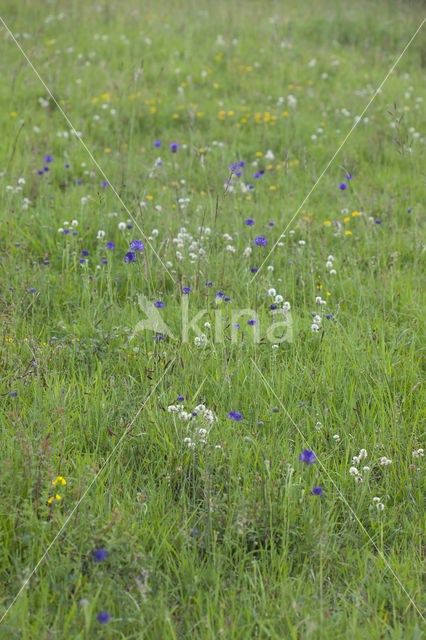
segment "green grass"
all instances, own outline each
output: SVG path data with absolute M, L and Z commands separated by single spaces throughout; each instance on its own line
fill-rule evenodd
M 295 213 L 423 18 L 419 3 L 411 2 L 215 2 L 51 2 L 6 0 L 0 13 L 57 101 L 53 100 L 4 28 L 0 32 L 0 201 L 0 364 L 1 465 L 0 470 L 0 637 L 14 639 L 225 639 L 423 638 L 422 591 L 423 478 L 424 410 L 422 401 L 424 314 L 422 291 L 423 256 L 424 30 L 420 32 L 296 217 Z M 271 321 L 269 288 L 291 303 L 292 338 L 275 348 L 267 334 Z M 203 403 L 216 416 L 203 442 L 178 414 L 167 411 L 181 394 L 186 412 Z M 163 300 L 165 307 L 157 310 L 174 335 L 156 341 L 151 330 L 134 332 L 145 316 L 137 302 L 141 294 L 149 301 Z M 184 286 L 189 286 L 189 318 L 206 311 L 197 324 L 206 335 L 205 347 L 183 339 L 181 307 Z M 134 264 L 123 261 L 131 241 L 145 236 L 145 249 Z M 104 176 L 69 127 L 58 105 L 63 109 L 104 172 Z M 358 484 L 349 471 L 362 448 L 368 455 L 356 465 L 364 480 Z M 313 449 L 318 460 L 310 466 L 298 461 L 303 449 Z M 246 161 L 242 176 L 229 179 L 231 162 Z M 92 555 L 95 549 L 106 548 L 107 560 L 95 564 Z M 257 313 L 260 342 L 246 322 Z M 75 219 L 77 235 L 58 233 Z M 348 171 L 354 176 L 345 192 L 338 189 Z M 259 234 L 268 237 L 268 248 L 252 245 Z M 312 332 L 313 312 L 320 313 L 319 332 Z M 113 617 L 106 625 L 96 619 L 101 610 Z M 183 226 L 192 238 L 173 242 Z M 219 290 L 232 299 L 228 305 L 214 297 Z M 228 419 L 229 410 L 242 413 L 241 422 Z M 314 486 L 322 486 L 323 496 L 310 495 Z M 175 155 L 168 148 L 175 140 L 181 146 Z M 119 230 L 119 222 L 132 223 L 133 229 Z M 237 320 L 230 312 L 251 309 Z

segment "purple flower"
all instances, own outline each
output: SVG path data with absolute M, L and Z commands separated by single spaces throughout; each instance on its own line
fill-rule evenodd
M 66 163 L 65 166 L 65 168 L 70 168 L 70 164 L 68 163 Z
M 70 234 L 70 230 L 68 229 L 64 229 L 63 232 L 65 235 L 69 235 Z
M 224 296 L 224 301 L 226 302 L 230 302 L 231 300 L 231 298 L 227 296 L 225 298 Z
M 262 178 L 261 177 L 261 174 L 257 172 L 253 174 L 253 178 L 258 179 Z
M 253 326 L 258 324 L 256 319 L 249 319 L 247 322 L 247 323 L 249 326 Z
M 242 419 L 243 418 L 241 413 L 234 411 L 230 411 L 228 414 L 228 418 L 237 421 L 241 421 Z
M 184 401 L 184 396 L 180 395 L 177 397 L 177 401 Z
M 260 175 L 262 175 L 266 172 L 264 171 L 266 170 L 262 169 L 259 171 Z
M 106 249 L 113 250 L 115 249 L 115 245 L 114 242 L 110 241 L 106 243 Z
M 271 221 L 267 224 L 270 226 L 275 226 L 275 223 L 272 221 Z
M 135 253 L 133 251 L 129 251 L 125 256 L 125 262 L 127 263 L 136 262 L 137 258 Z
M 231 326 L 236 329 L 241 329 L 240 325 L 237 323 L 236 323 Z
M 240 161 L 238 164 L 239 167 L 244 168 L 246 165 L 244 161 Z
M 100 623 L 107 623 L 112 619 L 108 612 L 109 611 L 102 611 L 98 614 L 97 618 Z
M 254 243 L 257 246 L 264 246 L 266 247 L 268 243 L 267 242 L 266 238 L 263 236 L 259 236 L 255 238 Z
M 44 167 L 43 171 L 45 172 L 49 172 L 50 170 L 50 168 L 46 166 L 47 167 Z
M 154 147 L 157 147 L 158 148 L 162 146 L 162 142 L 160 140 L 156 140 L 155 142 L 154 140 Z
M 244 224 L 248 226 L 252 226 L 256 223 L 253 222 L 255 221 L 251 219 L 247 219 Z
M 241 170 L 237 170 L 235 173 L 236 178 L 237 177 L 241 177 L 242 176 L 242 172 Z
M 328 313 L 327 315 L 326 313 L 326 318 L 329 319 L 333 318 L 332 317 L 332 315 Z
M 186 286 L 182 289 L 182 292 L 186 294 L 191 292 L 191 291 L 190 287 Z
M 235 171 L 236 170 L 238 165 L 235 163 L 231 163 L 231 165 L 229 165 L 229 169 L 232 171 Z
M 216 293 L 215 296 L 217 298 L 221 298 L 223 299 L 225 297 L 223 293 L 223 292 L 220 291 Z
M 80 260 L 80 264 L 86 263 L 86 259 L 85 258 L 81 258 Z
M 17 397 L 17 395 L 18 395 L 16 391 L 11 391 L 9 395 L 13 397 Z
M 375 222 L 375 224 L 381 224 L 381 220 L 380 219 L 376 219 Z
M 318 486 L 315 486 L 311 492 L 311 495 L 319 495 L 319 496 L 323 495 L 323 491 L 322 487 Z
M 92 555 L 94 562 L 101 562 L 105 560 L 107 556 L 107 550 L 103 548 L 99 548 L 99 549 L 94 550 Z
M 89 251 L 87 250 L 82 250 L 81 255 L 83 256 L 87 256 L 89 255 Z
M 101 261 L 102 264 L 108 264 L 108 260 L 105 258 L 104 257 Z
M 83 183 L 82 179 L 78 179 L 77 182 L 78 185 L 81 185 Z
M 164 307 L 164 303 L 163 302 L 159 300 L 154 303 L 154 307 L 158 308 L 162 308 Z
M 412 211 L 412 208 L 408 208 L 407 211 L 409 213 L 413 212 Z
M 127 224 L 126 228 L 130 230 L 131 229 L 133 228 L 133 225 L 129 224 Z
M 52 156 L 48 155 L 44 157 L 44 162 L 46 163 L 50 163 L 54 161 L 52 160 L 54 160 Z
M 256 273 L 258 270 L 258 268 L 256 267 L 251 267 L 251 271 L 252 273 Z
M 340 183 L 339 185 L 339 189 L 343 191 L 347 189 L 348 187 L 349 186 L 345 183 Z
M 108 187 L 109 185 L 110 184 L 106 181 L 102 181 L 101 184 L 102 187 Z
M 170 149 L 172 153 L 177 153 L 177 152 L 179 148 L 179 144 L 175 142 L 170 144 Z
M 30 290 L 28 290 L 32 293 L 35 293 L 36 291 L 36 289 L 34 288 L 30 288 Z
M 141 240 L 137 239 L 130 243 L 130 249 L 134 251 L 144 251 L 144 244 Z
M 270 307 L 271 310 L 275 310 L 277 309 L 277 305 L 275 304 L 271 304 Z
M 347 179 L 345 180 L 349 180 L 353 179 L 353 178 L 352 174 L 348 173 L 347 173 L 345 177 Z
M 39 170 L 38 173 L 38 175 L 43 175 L 44 173 L 44 171 L 43 170 Z
M 46 258 L 43 262 L 44 265 L 50 265 L 50 261 L 47 259 Z
M 213 285 L 214 284 L 210 281 L 206 281 L 205 285 L 208 287 L 212 287 Z
M 315 462 L 316 458 L 315 454 L 310 450 L 304 450 L 299 456 L 299 461 L 304 462 L 307 464 L 311 464 Z

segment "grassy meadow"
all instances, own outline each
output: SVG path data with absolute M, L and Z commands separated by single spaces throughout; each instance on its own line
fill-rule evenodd
M 424 513 L 424 297 L 424 248 L 425 32 L 421 28 L 379 91 L 375 93 L 423 21 L 421 3 L 392 0 L 329 1 L 162 1 L 4 0 L 0 12 L 0 430 L 0 638 L 11 640 L 103 640 L 390 639 L 422 640 L 425 620 L 422 598 Z

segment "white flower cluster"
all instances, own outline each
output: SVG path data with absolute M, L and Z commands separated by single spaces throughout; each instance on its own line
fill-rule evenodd
M 217 417 L 212 410 L 206 408 L 203 404 L 197 405 L 193 411 L 189 412 L 185 411 L 184 405 L 180 404 L 176 405 L 169 405 L 168 412 L 175 414 L 182 422 L 186 423 L 185 431 L 187 435 L 182 441 L 191 449 L 194 449 L 198 446 L 208 445 L 208 436 L 212 425 L 217 422 Z
M 205 255 L 205 251 L 203 244 L 205 237 L 210 235 L 211 229 L 207 227 L 201 230 L 201 234 L 198 240 L 195 240 L 193 236 L 187 231 L 185 227 L 181 227 L 176 237 L 172 239 L 172 241 L 176 248 L 175 257 L 181 261 L 185 257 L 182 251 L 186 251 L 190 259 L 190 263 L 194 264 L 199 257 Z
M 312 318 L 311 331 L 314 333 L 318 333 L 320 329 L 322 321 L 322 317 L 316 312 L 312 312 Z M 316 304 L 321 306 L 325 306 L 327 304 L 325 300 L 324 300 L 319 296 L 318 295 L 315 299 Z
M 414 450 L 412 452 L 412 457 L 416 459 L 417 459 L 424 456 L 424 449 L 422 448 L 418 448 L 420 449 Z
M 384 456 L 380 458 L 380 465 L 383 466 L 388 466 L 392 464 L 392 460 L 387 458 L 388 457 Z
M 268 295 L 274 299 L 274 304 L 277 305 L 283 304 L 282 305 L 281 309 L 285 312 L 286 312 L 290 311 L 291 307 L 290 303 L 288 301 L 284 301 L 284 299 L 282 295 L 276 293 L 276 291 L 273 287 L 268 290 Z
M 330 275 L 334 275 L 336 274 L 336 270 L 334 269 L 334 265 L 335 257 L 331 254 L 330 254 L 327 259 L 326 265 L 325 265 L 328 270 Z
M 372 500 L 373 504 L 377 509 L 379 511 L 383 511 L 384 509 L 384 505 L 381 501 L 379 497 L 373 497 Z
M 63 227 L 60 227 L 58 230 L 59 233 L 64 233 L 64 228 L 66 228 L 70 226 L 73 228 L 77 227 L 78 225 L 78 221 L 73 219 L 70 224 L 68 221 L 64 221 L 63 223 Z
M 207 337 L 203 332 L 200 336 L 196 336 L 194 339 L 194 342 L 195 346 L 201 347 L 205 347 L 207 344 Z
M 368 455 L 366 449 L 361 449 L 358 455 L 353 457 L 352 461 L 352 465 L 349 470 L 349 474 L 354 477 L 356 483 L 361 483 L 363 480 L 363 478 L 360 471 L 356 465 L 359 465 L 361 461 L 366 459 Z M 367 472 L 371 469 L 367 466 L 363 466 L 362 471 Z

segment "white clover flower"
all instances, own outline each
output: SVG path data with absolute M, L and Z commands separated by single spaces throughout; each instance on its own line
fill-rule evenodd
M 322 298 L 320 296 L 316 296 L 315 301 L 317 304 L 321 304 L 322 302 Z
M 275 298 L 274 302 L 278 304 L 282 303 L 283 301 L 284 300 L 282 295 L 276 295 Z
M 226 248 L 226 250 L 232 253 L 235 253 L 236 251 L 235 247 L 231 245 L 227 245 Z
M 272 297 L 276 296 L 276 290 L 274 288 L 270 288 L 268 291 L 268 295 Z
M 169 413 L 173 413 L 177 412 L 178 409 L 177 408 L 175 405 L 169 405 L 167 409 L 167 410 Z
M 252 247 L 248 247 L 244 250 L 243 255 L 245 257 L 249 257 L 251 255 L 252 251 Z
M 385 456 L 384 456 L 380 458 L 380 464 L 383 466 L 387 466 L 393 463 L 392 462 L 392 461 Z
M 336 259 L 335 258 L 334 255 L 330 254 L 327 259 L 328 261 L 332 261 Z
M 334 440 L 338 442 L 339 440 L 340 442 L 340 435 L 338 434 L 334 434 L 333 437 Z
M 103 239 L 105 236 L 105 231 L 101 230 L 98 230 L 97 239 Z
M 267 271 L 272 272 L 274 271 L 274 266 L 270 265 L 267 266 Z
M 359 458 L 360 460 L 363 459 L 367 458 L 367 451 L 365 449 L 361 449 L 359 453 Z
M 313 319 L 313 322 L 317 324 L 320 324 L 322 320 L 320 316 L 319 315 L 315 315 Z
M 359 464 L 360 460 L 360 458 L 356 456 L 354 456 L 352 460 L 352 463 L 355 464 Z
M 311 326 L 311 331 L 315 333 L 319 331 L 319 326 L 317 324 L 313 323 Z
M 118 225 L 118 229 L 121 230 L 121 231 L 126 229 L 126 224 L 124 222 L 120 222 Z
M 337 273 L 335 269 L 331 269 L 329 272 L 330 275 L 335 275 Z
M 372 500 L 373 503 L 378 503 L 380 502 L 380 498 L 378 497 L 373 497 Z
M 370 470 L 370 467 L 368 466 L 364 466 L 363 468 L 363 472 L 364 471 L 366 472 Z
M 271 348 L 274 349 L 278 349 L 279 347 L 279 345 L 277 344 L 273 344 Z
M 353 476 L 357 476 L 359 475 L 359 471 L 356 467 L 352 466 L 349 470 L 349 474 Z
M 376 504 L 376 506 L 379 511 L 383 511 L 384 509 L 384 504 L 380 502 Z
M 157 237 L 159 234 L 158 228 L 157 230 L 156 228 L 151 231 L 151 235 L 154 237 Z
M 359 476 L 357 476 L 354 478 L 356 483 L 361 483 L 363 481 L 362 477 L 358 475 Z
M 210 323 L 209 322 L 205 322 L 204 325 L 205 328 L 210 329 L 211 327 Z
M 303 246 L 307 243 L 303 240 L 299 240 L 298 244 L 301 246 Z
M 283 307 L 282 307 L 285 311 L 289 311 L 291 307 L 290 303 L 287 301 L 286 300 L 283 304 Z
M 333 267 L 333 262 L 329 260 L 326 263 L 326 268 L 330 269 L 331 268 Z

